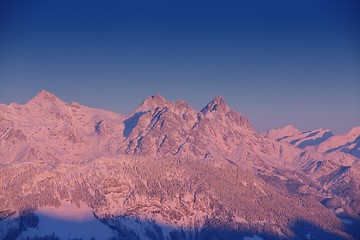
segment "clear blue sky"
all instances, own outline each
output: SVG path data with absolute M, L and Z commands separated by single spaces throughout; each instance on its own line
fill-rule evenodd
M 303 130 L 323 127 L 341 133 L 360 123 L 360 4 L 358 0 L 294 0 L 194 1 L 101 1 L 35 0 L 31 1 L 1 0 L 0 8 L 0 103 L 24 103 L 44 88 L 68 102 L 76 101 L 85 105 L 107 109 L 122 113 L 129 113 L 147 96 L 159 93 L 171 101 L 182 99 L 199 109 L 217 95 L 222 95 L 230 107 L 248 116 L 253 126 L 259 132 L 292 124 Z

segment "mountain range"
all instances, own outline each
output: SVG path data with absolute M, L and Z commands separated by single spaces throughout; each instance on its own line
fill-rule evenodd
M 146 98 L 131 114 L 123 115 L 104 110 L 87 107 L 75 102 L 68 104 L 47 91 L 42 91 L 25 104 L 0 104 L 0 239 L 268 239 L 360 239 L 360 125 L 345 134 L 336 136 L 329 130 L 320 129 L 303 132 L 290 125 L 259 134 L 252 127 L 247 117 L 229 108 L 221 96 L 216 97 L 198 112 L 184 101 L 170 102 L 158 94 Z

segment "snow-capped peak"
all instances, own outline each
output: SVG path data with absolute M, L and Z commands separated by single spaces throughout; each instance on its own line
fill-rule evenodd
M 147 111 L 157 107 L 164 107 L 170 105 L 171 103 L 158 93 L 157 94 L 152 96 L 148 96 L 139 106 L 136 111 L 140 110 L 145 111 Z
M 360 135 L 360 126 L 355 126 L 357 127 L 353 127 L 347 134 L 348 135 L 350 135 L 353 136 L 351 135 L 358 136 Z
M 264 134 L 263 134 L 265 138 L 280 139 L 286 137 L 295 135 L 300 134 L 300 130 L 299 130 L 295 127 L 292 125 L 286 125 L 285 127 L 278 129 L 272 129 L 268 131 Z
M 205 115 L 206 113 L 215 111 L 220 112 L 225 112 L 229 109 L 225 101 L 221 96 L 217 96 L 200 111 Z
M 32 103 L 42 104 L 47 102 L 48 103 L 60 103 L 65 104 L 65 102 L 64 102 L 53 94 L 45 90 L 41 90 L 38 94 L 29 101 L 27 102 L 31 104 Z

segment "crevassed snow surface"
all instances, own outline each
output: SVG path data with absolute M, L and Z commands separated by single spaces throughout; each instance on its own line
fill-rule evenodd
M 101 222 L 94 216 L 91 208 L 84 204 L 79 207 L 65 201 L 59 208 L 51 207 L 44 207 L 37 209 L 34 213 L 38 216 L 39 220 L 38 226 L 35 228 L 29 228 L 21 234 L 21 235 L 18 239 L 47 236 L 55 234 L 54 235 L 61 239 L 75 239 L 73 238 L 89 239 L 93 238 L 101 240 L 105 240 L 113 236 L 112 230 L 106 225 Z

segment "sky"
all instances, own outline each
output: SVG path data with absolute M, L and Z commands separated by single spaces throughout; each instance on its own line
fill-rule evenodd
M 25 103 L 44 88 L 67 102 L 78 102 L 84 105 L 111 110 L 123 114 L 131 113 L 147 96 L 159 93 L 170 101 L 182 99 L 199 110 L 216 96 L 221 95 L 231 108 L 249 117 L 251 123 L 258 132 L 291 124 L 302 130 L 321 128 L 329 129 L 336 133 L 343 133 L 360 124 L 360 4 L 358 0 L 291 0 L 185 1 L 150 1 L 36 0 L 31 1 L 1 0 L 0 5 L 0 103 Z

